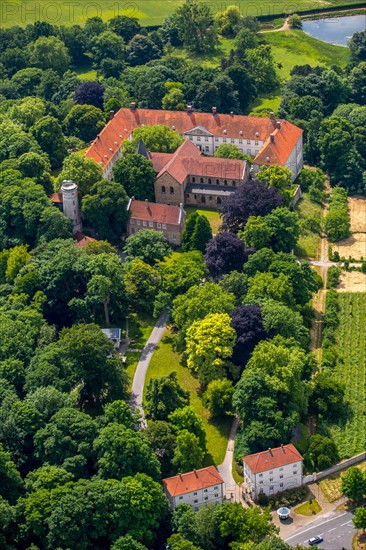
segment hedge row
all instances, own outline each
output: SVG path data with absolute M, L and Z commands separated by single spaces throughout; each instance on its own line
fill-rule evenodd
M 337 186 L 332 191 L 329 200 L 329 212 L 325 219 L 324 227 L 330 241 L 335 242 L 347 238 L 350 234 L 350 226 L 348 210 L 347 191 L 343 188 Z
M 324 325 L 322 349 L 322 368 L 332 368 L 336 365 L 339 355 L 336 345 L 335 334 L 336 329 L 339 323 L 339 310 L 340 308 L 338 300 L 338 293 L 334 290 L 328 290 L 326 297 L 326 305 L 324 319 Z

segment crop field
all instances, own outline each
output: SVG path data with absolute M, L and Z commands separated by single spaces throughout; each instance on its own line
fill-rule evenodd
M 51 2 L 47 0 L 1 0 L 0 5 L 0 26 L 7 27 L 14 25 L 26 25 L 39 20 L 45 20 L 53 24 L 62 25 L 84 24 L 86 19 L 95 16 L 99 16 L 106 20 L 118 15 L 124 15 L 140 19 L 143 26 L 158 25 L 179 6 L 184 0 L 80 0 L 73 2 L 59 0 Z M 295 3 L 290 3 L 285 0 L 277 0 L 273 1 L 265 0 L 259 4 L 248 0 L 200 0 L 211 6 L 214 12 L 223 11 L 227 6 L 235 4 L 239 7 L 243 15 L 259 16 L 297 12 L 309 10 L 356 4 L 360 0 L 300 0 Z
M 337 365 L 332 372 L 335 378 L 344 384 L 345 390 L 345 399 L 347 403 L 346 413 L 340 417 L 337 424 L 326 426 L 338 449 L 341 459 L 352 456 L 365 450 L 366 446 L 366 292 L 362 293 L 339 293 L 339 300 L 340 309 L 339 316 L 340 322 L 336 332 L 336 344 L 341 353 L 341 357 Z

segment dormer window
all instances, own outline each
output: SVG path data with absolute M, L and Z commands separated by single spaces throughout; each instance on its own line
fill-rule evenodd
M 204 178 L 201 177 L 200 179 L 200 183 L 204 183 Z

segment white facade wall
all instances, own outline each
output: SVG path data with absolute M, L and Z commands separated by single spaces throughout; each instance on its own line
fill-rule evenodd
M 241 152 L 248 154 L 254 157 L 258 154 L 264 143 L 262 140 L 250 140 L 243 137 L 243 138 L 220 137 L 196 135 L 191 133 L 188 135 L 183 136 L 191 140 L 202 152 L 209 156 L 213 156 L 218 147 L 223 144 L 232 144 L 238 147 Z
M 299 460 L 298 462 L 269 470 L 260 473 L 254 474 L 244 461 L 244 481 L 247 485 L 248 489 L 252 494 L 252 495 L 255 500 L 260 492 L 262 492 L 269 496 L 279 492 L 301 486 L 303 482 L 303 478 L 302 461 Z
M 209 503 L 214 504 L 219 504 L 223 503 L 224 495 L 223 487 L 223 483 L 217 485 L 187 493 L 183 495 L 172 497 L 168 494 L 167 495 L 170 502 L 172 508 L 175 509 L 179 505 L 184 503 L 190 505 L 195 512 L 196 512 L 202 507 Z
M 301 135 L 290 155 L 287 161 L 285 166 L 293 173 L 293 179 L 294 181 L 303 167 L 303 139 Z

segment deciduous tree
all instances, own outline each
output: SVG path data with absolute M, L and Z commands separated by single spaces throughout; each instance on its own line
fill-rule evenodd
M 126 240 L 126 244 L 124 250 L 127 256 L 128 260 L 138 259 L 141 260 L 147 264 L 152 265 L 170 255 L 171 249 L 162 232 L 150 230 L 141 230 L 136 233 L 129 236 Z
M 177 379 L 177 373 L 174 371 L 168 375 L 160 378 L 152 378 L 148 385 L 146 394 L 147 410 L 154 420 L 167 420 L 168 416 L 176 409 L 183 407 L 189 404 L 189 392 L 180 386 Z
M 154 191 L 154 185 L 156 176 L 155 171 L 150 161 L 141 155 L 137 154 L 127 154 L 116 162 L 113 169 L 113 175 L 115 180 L 123 185 L 127 193 L 130 197 L 134 197 L 139 200 L 149 200 L 153 201 L 155 196 Z

